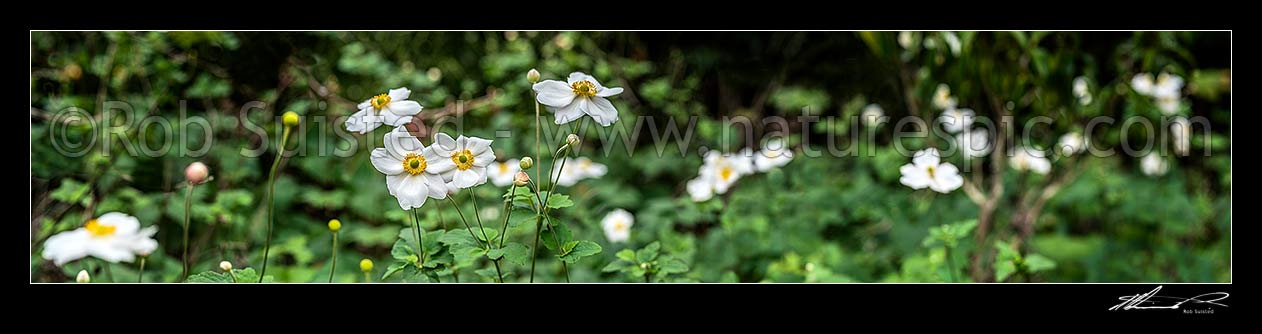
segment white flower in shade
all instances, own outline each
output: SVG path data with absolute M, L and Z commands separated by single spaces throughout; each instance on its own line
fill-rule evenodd
M 1184 83 L 1183 79 L 1179 76 L 1163 72 L 1164 73 L 1159 74 L 1152 88 L 1152 95 L 1159 98 L 1164 97 L 1174 97 L 1176 98 L 1180 96 Z
M 370 153 L 371 162 L 376 170 L 386 175 L 386 182 L 389 193 L 396 198 L 401 208 L 406 210 L 422 207 L 427 198 L 446 199 L 445 181 L 436 168 L 436 162 L 448 159 L 434 155 L 432 147 L 426 147 L 404 127 L 400 126 L 384 136 L 384 148 L 376 148 Z
M 498 187 L 504 187 L 513 184 L 514 178 L 517 172 L 520 171 L 520 159 L 510 159 L 502 162 L 495 162 L 490 165 L 487 171 L 488 177 L 491 183 Z
M 1176 154 L 1183 156 L 1188 155 L 1190 151 L 1191 127 L 1189 120 L 1185 117 L 1175 117 L 1170 125 L 1171 137 L 1173 141 L 1173 147 Z
M 418 102 L 407 100 L 411 91 L 406 88 L 391 89 L 388 93 L 377 95 L 357 105 L 358 112 L 354 113 L 346 120 L 345 125 L 348 131 L 364 134 L 371 131 L 384 124 L 389 126 L 396 127 L 411 122 L 413 116 L 421 111 L 422 107 Z
M 715 194 L 723 194 L 741 177 L 753 173 L 753 165 L 751 159 L 752 153 L 747 149 L 737 154 L 722 154 L 717 151 L 710 151 L 705 158 L 706 162 L 702 167 L 699 174 L 703 175 L 711 179 Z
M 136 255 L 149 254 L 157 248 L 157 241 L 151 238 L 158 230 L 153 226 L 141 229 L 139 221 L 133 216 L 116 212 L 110 212 L 89 221 L 83 227 L 51 236 L 44 244 L 43 258 L 52 261 L 58 266 L 89 256 L 95 257 L 112 263 L 133 261 Z
M 865 126 L 874 127 L 887 120 L 888 119 L 884 114 L 883 110 L 878 104 L 869 104 L 863 108 L 860 117 L 861 117 L 861 121 Z
M 576 184 L 586 176 L 575 167 L 579 162 L 575 159 L 567 157 L 563 160 L 565 167 L 561 168 L 562 161 L 555 162 L 550 176 L 556 180 L 557 185 L 569 187 Z
M 579 157 L 570 162 L 574 165 L 568 165 L 567 168 L 575 168 L 577 173 L 582 179 L 597 178 L 604 176 L 607 172 L 607 166 L 603 164 L 597 163 L 586 157 Z
M 1152 152 L 1142 158 L 1140 164 L 1141 172 L 1148 176 L 1161 176 L 1168 172 L 1168 165 L 1165 159 L 1156 153 Z
M 952 109 L 958 104 L 955 98 L 951 96 L 950 87 L 945 84 L 939 84 L 936 89 L 932 101 L 935 108 L 943 110 Z
M 1143 95 L 1152 95 L 1154 84 L 1152 75 L 1148 73 L 1140 73 L 1133 76 L 1130 83 L 1132 89 L 1137 93 Z
M 1074 95 L 1078 100 L 1081 105 L 1089 105 L 1092 101 L 1092 97 L 1089 90 L 1089 86 L 1087 78 L 1082 76 L 1079 76 L 1073 80 L 1072 91 Z
M 944 40 L 952 54 L 956 56 L 960 55 L 961 49 L 961 42 L 957 36 L 954 32 L 944 32 L 943 35 Z
M 971 131 L 965 131 L 956 136 L 956 144 L 960 151 L 962 156 L 967 159 L 982 157 L 990 153 L 993 148 L 989 139 L 989 131 L 982 129 L 976 129 Z
M 587 115 L 603 126 L 608 126 L 618 120 L 617 110 L 607 98 L 621 93 L 623 88 L 606 88 L 591 76 L 578 71 L 570 74 L 566 82 L 554 80 L 547 80 L 534 84 L 532 88 L 537 94 L 537 102 L 547 106 L 555 115 L 555 124 L 566 124 Z
M 897 40 L 899 44 L 902 48 L 910 50 L 917 46 L 917 38 L 916 33 L 909 31 L 902 31 L 897 35 Z
M 1176 114 L 1179 110 L 1182 103 L 1181 99 L 1177 96 L 1158 96 L 1155 100 L 1159 110 L 1165 115 L 1172 115 Z
M 495 162 L 495 156 L 491 146 L 491 140 L 474 137 L 468 137 L 461 135 L 455 139 L 444 133 L 439 133 L 434 136 L 434 141 L 430 147 L 436 160 L 429 162 L 435 173 L 439 174 L 459 188 L 467 188 L 483 184 L 488 180 L 487 167 Z
M 1084 152 L 1087 148 L 1087 144 L 1085 139 L 1081 133 L 1077 132 L 1070 132 L 1061 136 L 1057 144 L 1057 151 L 1064 156 L 1068 156 Z
M 630 233 L 630 228 L 634 223 L 634 216 L 629 212 L 622 209 L 615 209 L 607 214 L 601 221 L 601 225 L 608 240 L 614 243 L 629 241 Z
M 700 202 L 711 199 L 715 195 L 713 181 L 708 177 L 702 175 L 691 180 L 686 183 L 686 189 L 693 201 Z
M 917 190 L 927 188 L 942 193 L 948 193 L 962 186 L 964 181 L 956 166 L 950 163 L 941 163 L 938 151 L 932 147 L 914 154 L 912 163 L 906 164 L 900 167 L 900 183 Z
M 1010 160 L 1010 165 L 1015 169 L 1019 171 L 1024 171 L 1028 170 L 1038 174 L 1046 174 L 1050 172 L 1051 164 L 1049 160 L 1045 157 L 1046 153 L 1044 151 L 1027 147 L 1019 147 L 1014 150 L 1013 155 Z
M 783 166 L 792 161 L 794 154 L 791 148 L 787 147 L 782 138 L 772 138 L 765 142 L 761 150 L 753 155 L 753 161 L 755 170 L 762 172 L 766 172 L 779 167 Z
M 968 129 L 972 124 L 974 120 L 974 111 L 966 108 L 951 108 L 943 111 L 942 115 L 939 117 L 939 121 L 942 125 L 944 129 L 950 133 L 959 133 Z

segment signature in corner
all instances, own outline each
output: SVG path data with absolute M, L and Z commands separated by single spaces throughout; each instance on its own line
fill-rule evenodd
M 1188 303 L 1220 306 L 1227 307 L 1227 305 L 1218 302 L 1228 297 L 1230 294 L 1223 292 L 1216 292 L 1203 294 L 1188 298 L 1156 295 L 1163 287 L 1159 286 L 1153 290 L 1144 294 L 1122 296 L 1117 298 L 1123 302 L 1108 309 L 1111 310 L 1156 309 L 1178 309 L 1183 305 Z

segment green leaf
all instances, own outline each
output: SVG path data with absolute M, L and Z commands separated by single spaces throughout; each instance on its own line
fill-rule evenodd
M 467 230 L 462 229 L 460 230 L 454 230 L 439 237 L 438 242 L 448 246 L 448 247 L 465 246 L 478 246 L 480 243 L 473 238 Z
M 1001 240 L 996 240 L 995 245 L 998 252 L 996 257 L 996 261 L 999 262 L 1007 261 L 1009 262 L 1019 260 L 1021 259 L 1019 252 L 1008 243 Z
M 590 241 L 582 240 L 575 243 L 568 252 L 566 252 L 559 258 L 568 263 L 574 263 L 581 259 L 581 258 L 597 254 L 602 250 L 600 245 Z
M 476 270 L 474 272 L 480 276 L 493 280 L 491 281 L 497 281 L 499 276 L 495 268 L 494 267 L 485 268 Z
M 573 206 L 574 202 L 570 199 L 568 195 L 552 194 L 547 200 L 547 206 L 553 209 L 558 209 Z
M 415 258 L 416 254 L 411 245 L 407 244 L 406 240 L 400 239 L 396 241 L 391 250 L 391 255 L 394 259 L 406 261 L 410 258 Z
M 76 202 L 80 204 L 86 204 L 87 196 L 84 196 L 90 189 L 89 185 L 77 181 L 72 179 L 64 179 L 58 188 L 52 192 L 49 196 L 54 199 L 63 202 L 72 203 Z
M 521 225 L 528 223 L 528 226 L 532 226 L 537 216 L 535 212 L 531 210 L 517 208 L 512 210 L 511 211 L 511 216 L 508 221 L 509 225 L 509 228 L 516 228 Z
M 557 250 L 559 246 L 573 240 L 572 234 L 568 228 L 563 224 L 555 224 L 555 231 L 551 227 L 541 233 L 540 237 L 546 248 L 553 250 Z
M 410 263 L 404 262 L 395 262 L 389 266 L 380 279 L 384 280 L 392 276 L 400 271 Z
M 255 283 L 259 282 L 259 278 L 258 273 L 251 268 L 246 268 L 242 269 L 232 269 L 233 276 L 228 274 L 215 271 L 209 271 L 196 274 L 187 278 L 185 282 L 192 283 Z M 273 276 L 270 275 L 263 278 L 263 283 L 269 283 L 274 281 Z
M 682 260 L 672 257 L 664 259 L 661 264 L 660 272 L 668 274 L 677 273 L 683 273 L 688 271 L 689 269 L 688 265 Z
M 1056 267 L 1056 263 L 1049 258 L 1038 254 L 1029 254 L 1024 258 L 1024 263 L 1027 271 L 1031 273 L 1052 269 Z
M 1001 282 L 1005 281 L 1008 277 L 1016 271 L 1016 267 L 1012 261 L 1005 261 L 997 263 L 995 269 L 996 282 Z
M 730 271 L 726 271 L 720 278 L 719 283 L 739 283 L 739 278 L 734 272 Z
M 635 251 L 630 249 L 624 249 L 616 253 L 616 258 L 632 263 L 637 263 L 636 258 Z
M 502 248 L 505 260 L 511 263 L 519 265 L 526 265 L 529 259 L 530 253 L 528 247 L 520 243 L 512 242 L 507 244 Z
M 656 241 L 648 245 L 636 252 L 636 259 L 640 262 L 648 262 L 652 261 L 657 258 L 660 248 L 660 243 Z
M 608 264 L 602 268 L 602 272 L 610 272 L 621 271 L 629 268 L 633 265 L 625 261 L 618 260 L 612 262 Z
M 479 258 L 486 254 L 486 250 L 479 247 L 464 245 L 454 247 L 451 251 L 455 261 L 462 266 L 466 266 L 470 265 Z

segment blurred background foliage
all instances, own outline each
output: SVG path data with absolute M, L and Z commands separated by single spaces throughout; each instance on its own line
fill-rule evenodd
M 867 103 L 880 104 L 888 117 L 938 117 L 929 106 L 936 85 L 948 84 L 960 104 L 986 117 L 1006 108 L 1019 123 L 1041 115 L 1054 121 L 1029 133 L 1037 144 L 1050 148 L 1062 133 L 1082 129 L 1090 116 L 1143 117 L 1160 126 L 1160 111 L 1127 87 L 1133 74 L 1169 72 L 1187 79 L 1184 115 L 1207 117 L 1213 130 L 1193 132 L 1193 155 L 1169 158 L 1170 172 L 1153 178 L 1140 173 L 1138 157 L 1082 157 L 1080 174 L 1049 202 L 1035 220 L 1035 234 L 1018 254 L 999 251 L 1001 258 L 1024 256 L 1029 267 L 1048 259 L 1055 267 L 1001 279 L 1010 282 L 1229 282 L 1231 277 L 1230 34 L 1207 32 L 1012 32 L 956 33 L 918 32 L 913 46 L 900 46 L 898 32 L 89 32 L 33 32 L 32 36 L 31 201 L 31 266 L 33 282 L 65 282 L 93 262 L 57 267 L 39 257 L 44 239 L 108 211 L 123 211 L 159 228 L 160 251 L 149 257 L 145 281 L 173 281 L 179 276 L 184 166 L 196 160 L 209 164 L 214 180 L 192 192 L 193 273 L 211 270 L 222 260 L 258 268 L 266 222 L 263 184 L 276 151 L 260 134 L 276 138 L 280 112 L 291 110 L 304 116 L 304 127 L 276 185 L 277 225 L 269 274 L 282 282 L 321 282 L 328 278 L 331 237 L 324 223 L 335 217 L 343 223 L 336 282 L 359 282 L 358 260 L 369 257 L 378 263 L 373 279 L 380 278 L 401 229 L 410 225 L 367 158 L 386 129 L 361 136 L 345 134 L 338 119 L 353 113 L 353 104 L 395 87 L 408 87 L 427 113 L 466 107 L 459 133 L 493 139 L 500 160 L 533 154 L 533 102 L 523 74 L 536 67 L 550 80 L 581 70 L 627 92 L 612 100 L 622 117 L 610 134 L 587 132 L 583 155 L 610 166 L 604 178 L 582 181 L 568 192 L 577 204 L 558 214 L 578 239 L 599 240 L 605 251 L 568 268 L 578 282 L 636 282 L 632 277 L 602 270 L 621 251 L 660 242 L 660 250 L 690 267 L 663 280 L 689 282 L 947 282 L 943 249 L 922 243 L 936 226 L 978 218 L 978 209 L 961 191 L 940 195 L 899 185 L 899 166 L 911 160 L 891 148 L 893 127 L 862 128 L 853 119 Z M 684 191 L 683 182 L 696 176 L 701 146 L 731 152 L 760 145 L 757 137 L 778 129 L 753 122 L 754 139 L 724 131 L 723 117 L 786 116 L 791 143 L 856 149 L 846 157 L 799 157 L 781 169 L 744 178 L 720 200 L 694 204 Z M 598 220 L 615 207 L 636 214 L 630 243 L 610 245 L 602 235 Z M 696 128 L 682 158 L 669 142 L 663 155 L 649 138 L 671 121 Z M 1121 138 L 1143 138 L 1142 126 L 1123 132 L 1120 121 L 1091 135 L 1094 146 L 1118 148 Z M 498 222 L 501 190 L 487 184 L 476 188 L 483 218 Z M 455 213 L 445 204 L 424 209 L 423 227 L 432 231 L 454 223 Z M 66 109 L 77 108 L 99 123 L 118 126 L 115 132 L 67 123 Z M 1080 107 L 1071 92 L 1073 78 L 1087 77 L 1096 102 Z M 1014 234 L 1008 206 L 1000 205 L 993 231 L 1000 241 Z M 95 144 L 81 156 L 66 156 L 53 147 L 54 138 Z M 1007 173 L 1003 203 L 1012 202 L 1030 181 Z M 541 259 L 538 281 L 563 281 L 558 261 Z M 110 274 L 120 282 L 135 279 L 135 265 L 114 265 Z M 107 101 L 126 101 L 135 113 L 103 113 Z M 180 121 L 181 114 L 207 118 L 212 146 L 205 146 L 205 125 Z M 165 127 L 192 135 L 163 148 Z M 909 149 L 946 145 L 933 140 L 903 139 Z M 510 281 L 525 281 L 527 268 L 509 264 Z M 851 131 L 875 136 L 877 145 L 855 144 Z M 529 240 L 532 228 L 512 228 L 512 240 Z M 564 134 L 545 111 L 545 133 Z M 963 237 L 960 249 L 992 249 Z M 490 281 L 471 272 L 460 272 L 462 282 Z M 803 126 L 798 116 L 805 114 L 825 120 Z M 136 124 L 150 114 L 170 123 Z M 648 116 L 645 126 L 636 127 L 636 116 Z M 246 108 L 248 101 L 263 101 L 262 108 Z M 348 158 L 330 153 L 354 149 Z M 127 154 L 128 149 L 158 154 Z

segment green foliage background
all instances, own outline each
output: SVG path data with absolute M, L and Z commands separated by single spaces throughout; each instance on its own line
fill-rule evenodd
M 892 128 L 860 129 L 851 120 L 868 103 L 880 103 L 888 116 L 938 116 L 927 107 L 937 83 L 949 84 L 962 105 L 993 116 L 992 96 L 1017 103 L 1009 107 L 1018 122 L 1045 115 L 1055 122 L 1030 134 L 1040 146 L 1051 147 L 1060 134 L 1083 127 L 1090 116 L 1145 117 L 1160 125 L 1160 111 L 1127 88 L 1133 73 L 1169 71 L 1187 79 L 1184 115 L 1207 117 L 1214 131 L 1194 133 L 1191 156 L 1170 158 L 1170 173 L 1156 178 L 1139 174 L 1138 157 L 1083 157 L 1081 174 L 1051 200 L 1036 219 L 1036 233 L 1020 251 L 997 246 L 1007 282 L 1231 282 L 1230 33 L 1152 32 L 1134 33 L 960 32 L 961 52 L 951 53 L 940 33 L 918 33 L 919 38 L 936 41 L 937 48 L 901 48 L 894 32 L 639 33 L 561 32 L 32 32 L 31 215 L 32 281 L 69 283 L 81 267 L 94 270 L 94 281 L 108 281 L 95 261 L 82 261 L 59 268 L 40 257 L 43 240 L 107 211 L 124 211 L 159 229 L 160 250 L 149 258 L 144 280 L 170 282 L 179 277 L 184 165 L 206 161 L 215 179 L 192 192 L 193 273 L 217 270 L 220 261 L 258 268 L 266 222 L 264 188 L 276 144 L 255 158 L 241 152 L 259 147 L 261 139 L 240 117 L 276 138 L 280 112 L 291 110 L 304 116 L 304 127 L 351 114 L 354 103 L 396 87 L 407 87 L 427 111 L 453 109 L 456 101 L 473 101 L 461 120 L 463 134 L 495 139 L 493 147 L 501 159 L 533 155 L 534 110 L 524 73 L 534 67 L 553 80 L 581 70 L 627 92 L 611 100 L 622 114 L 613 134 L 587 133 L 582 154 L 609 166 L 609 174 L 566 190 L 574 204 L 557 214 L 577 239 L 596 240 L 604 250 L 567 267 L 576 282 L 639 282 L 636 266 L 645 261 L 662 270 L 656 281 L 672 282 L 948 282 L 944 243 L 921 241 L 952 238 L 949 232 L 930 234 L 938 226 L 977 219 L 978 209 L 963 193 L 933 194 L 900 186 L 898 167 L 910 161 L 891 147 Z M 368 161 L 368 152 L 379 144 L 384 128 L 364 136 L 339 134 L 340 121 L 304 129 L 276 184 L 277 229 L 268 274 L 279 282 L 324 282 L 329 275 L 330 234 L 324 224 L 334 217 L 343 223 L 335 282 L 362 282 L 358 264 L 363 257 L 375 260 L 374 281 L 388 268 L 396 242 L 409 221 Z M 818 150 L 832 139 L 845 143 L 850 131 L 875 132 L 877 146 L 856 146 L 859 153 L 844 157 L 800 157 L 779 170 L 744 178 L 720 200 L 693 204 L 682 187 L 701 165 L 700 146 L 732 151 L 758 143 L 722 132 L 722 117 L 784 116 L 791 121 L 792 143 L 808 141 Z M 63 126 L 58 112 L 76 106 L 98 121 L 126 124 L 125 117 L 103 118 L 103 101 L 126 101 L 139 116 L 154 115 L 170 120 L 171 130 L 196 134 L 155 157 L 127 154 L 127 149 L 160 148 L 165 140 L 161 126 L 122 125 L 123 133 L 109 137 L 86 126 Z M 657 153 L 649 127 L 635 128 L 636 116 L 648 116 L 657 127 L 697 119 L 687 155 Z M 635 213 L 631 242 L 613 245 L 604 239 L 598 220 L 615 207 Z M 455 229 L 455 212 L 445 204 L 424 209 L 422 225 L 427 231 Z M 1140 138 L 1141 127 L 1122 132 L 1119 122 L 1091 138 L 1100 147 L 1120 147 L 1119 138 Z M 482 212 L 499 218 L 501 189 L 486 185 L 475 188 Z M 202 157 L 188 156 L 203 144 L 201 125 L 179 123 L 181 113 L 208 118 L 214 143 Z M 52 141 L 63 137 L 74 143 L 96 137 L 94 149 L 77 158 L 58 153 Z M 536 281 L 563 282 L 561 263 L 542 251 Z M 1096 102 L 1080 108 L 1069 89 L 1075 76 L 1089 77 Z M 1012 203 L 1023 188 L 1037 182 L 1006 173 L 1004 203 Z M 1000 206 L 993 230 L 999 240 L 1012 235 L 1010 206 Z M 534 229 L 528 222 L 509 229 L 510 240 L 528 245 Z M 109 274 L 120 282 L 136 279 L 136 265 L 112 265 Z M 463 282 L 491 282 L 473 270 L 490 265 L 483 261 L 455 274 Z M 841 118 L 804 127 L 795 121 L 804 106 L 812 116 Z M 545 133 L 554 147 L 564 135 L 545 110 Z M 996 248 L 962 236 L 955 248 L 968 252 Z M 509 263 L 509 281 L 526 282 L 527 266 Z M 904 139 L 910 149 L 942 145 Z M 326 152 L 355 148 L 355 155 L 340 158 Z M 417 281 L 425 278 L 398 275 L 387 281 Z M 264 108 L 243 110 L 248 101 L 263 101 Z M 462 198 L 465 214 L 474 212 L 466 196 Z M 755 134 L 772 131 L 755 121 Z

